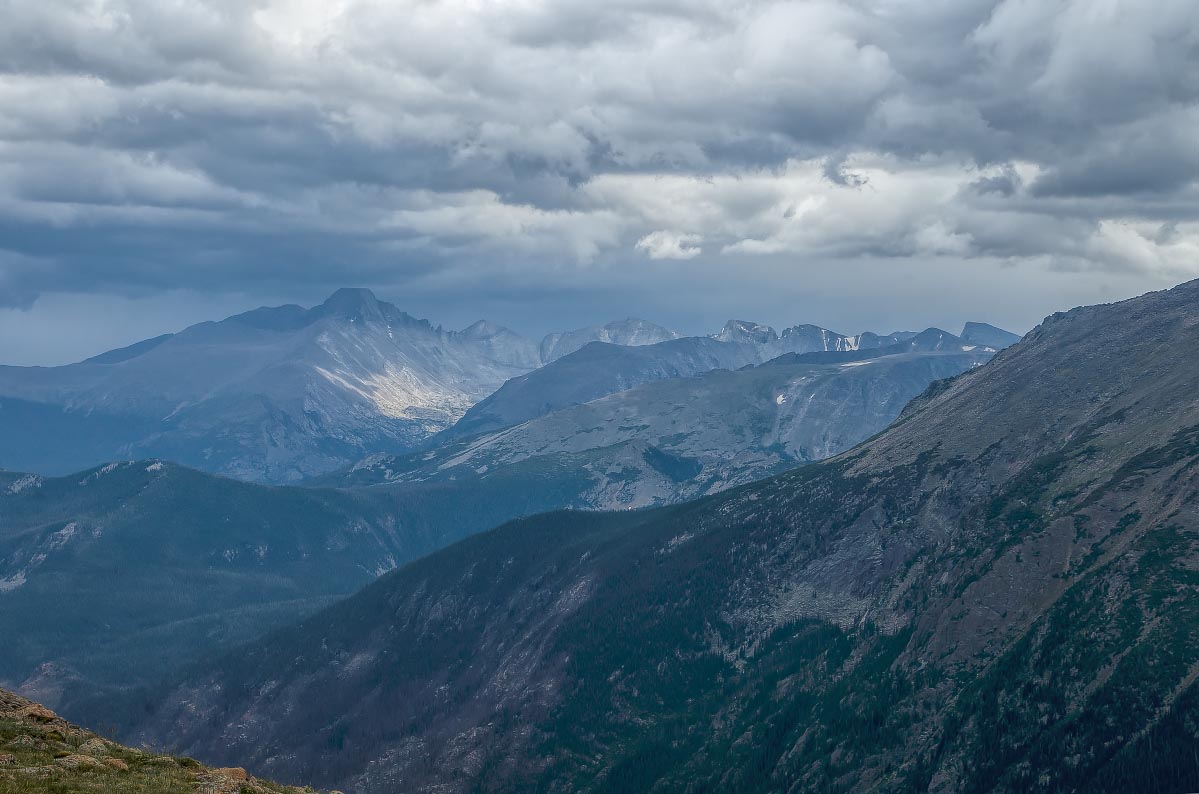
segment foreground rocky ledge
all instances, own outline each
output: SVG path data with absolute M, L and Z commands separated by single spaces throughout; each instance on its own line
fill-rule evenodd
M 206 794 L 298 794 L 312 790 L 278 785 L 252 777 L 242 768 L 209 769 L 193 759 L 161 755 L 116 744 L 68 722 L 43 706 L 0 688 L 0 794 L 19 794 L 25 792 L 54 792 L 60 794 L 79 792 L 123 792 L 145 794 L 184 792 Z

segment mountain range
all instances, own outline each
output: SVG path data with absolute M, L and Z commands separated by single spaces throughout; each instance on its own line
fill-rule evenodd
M 240 479 L 276 483 L 296 482 L 347 466 L 373 453 L 398 454 L 428 445 L 432 436 L 444 431 L 459 436 L 496 428 L 650 380 L 741 366 L 790 350 L 840 349 L 838 341 L 817 349 L 791 330 L 764 344 L 723 343 L 710 338 L 689 338 L 636 318 L 547 336 L 539 344 L 483 320 L 461 331 L 448 331 L 416 318 L 362 289 L 341 289 L 317 307 L 266 307 L 147 340 L 74 364 L 56 367 L 0 367 L 0 467 L 59 476 L 114 460 L 160 458 Z M 806 336 L 849 339 L 817 328 Z M 607 345 L 609 362 L 590 347 Z
M 314 482 L 324 485 L 358 487 L 366 485 L 447 482 L 488 491 L 510 486 L 520 471 L 538 488 L 563 494 L 562 508 L 623 509 L 673 503 L 711 493 L 842 452 L 887 427 L 907 403 L 934 381 L 958 375 L 989 360 L 995 351 L 958 344 L 940 349 L 920 349 L 911 342 L 889 349 L 835 353 L 790 354 L 763 364 L 734 370 L 715 369 L 693 376 L 652 380 L 600 398 L 565 407 L 523 422 L 463 439 L 450 436 L 426 451 L 402 456 L 379 455 Z M 590 359 L 611 352 L 610 346 L 592 345 L 567 358 Z M 937 332 L 934 346 L 944 338 Z
M 653 381 L 688 377 L 719 369 L 736 370 L 787 355 L 875 350 L 901 352 L 900 344 L 909 343 L 912 350 L 933 350 L 928 342 L 930 333 L 943 335 L 945 348 L 955 347 L 961 352 L 994 353 L 1020 337 L 981 323 L 968 323 L 966 331 L 976 336 L 982 328 L 993 329 L 992 346 L 929 328 L 914 344 L 915 332 L 899 332 L 885 336 L 869 333 L 850 338 L 811 325 L 788 328 L 780 336 L 772 328 L 743 321 L 730 321 L 722 331 L 709 337 L 684 337 L 636 347 L 593 342 L 536 370 L 506 382 L 499 390 L 470 408 L 459 421 L 440 435 L 441 439 L 464 437 L 515 425 L 560 409 L 588 402 Z
M 74 681 L 93 689 L 152 679 L 207 648 L 248 640 L 273 626 L 299 618 L 355 590 L 399 564 L 445 544 L 408 526 L 403 513 L 381 492 L 358 496 L 338 492 L 273 488 L 221 478 L 158 461 L 106 465 L 64 479 L 0 473 L 0 624 L 7 641 L 0 644 L 0 679 L 46 702 L 56 703 Z
M 611 322 L 600 326 L 592 326 L 568 332 L 552 333 L 543 338 L 539 346 L 541 363 L 546 364 L 571 353 L 592 342 L 600 342 L 631 347 L 653 344 L 679 338 L 681 334 L 652 323 L 634 318 L 629 318 L 622 321 Z
M 644 511 L 552 513 L 513 522 L 412 562 L 325 611 L 123 701 L 122 732 L 130 741 L 164 741 L 208 761 L 241 760 L 277 778 L 364 791 L 574 791 L 1187 791 L 1199 786 L 1195 710 L 1199 705 L 1199 402 L 1199 281 L 1166 292 L 1051 316 L 1016 345 L 954 379 L 935 383 L 889 428 L 840 456 L 685 504 Z

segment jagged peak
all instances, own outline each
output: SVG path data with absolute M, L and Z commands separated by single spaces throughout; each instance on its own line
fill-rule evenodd
M 321 304 L 313 309 L 312 313 L 318 317 L 337 317 L 353 322 L 358 320 L 394 323 L 398 322 L 411 325 L 417 325 L 436 331 L 429 321 L 415 318 L 392 304 L 378 299 L 370 289 L 345 287 L 336 290 Z
M 334 313 L 348 316 L 363 315 L 380 312 L 382 305 L 371 290 L 364 288 L 346 288 L 336 289 L 318 308 L 323 309 L 327 313 Z
M 796 334 L 815 331 L 819 332 L 823 332 L 839 336 L 841 335 L 820 326 L 812 324 L 805 324 L 801 323 L 783 329 L 780 333 L 780 337 L 783 338 Z
M 711 337 L 721 341 L 746 341 L 760 343 L 773 341 L 779 337 L 774 329 L 770 326 L 750 321 L 731 319 L 724 326 L 721 331 Z

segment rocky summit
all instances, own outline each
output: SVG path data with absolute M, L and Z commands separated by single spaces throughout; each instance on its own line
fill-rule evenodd
M 384 577 L 354 597 L 228 657 L 208 663 L 151 694 L 123 731 L 132 740 L 169 735 L 182 751 L 223 764 L 238 758 L 282 779 L 342 786 L 361 792 L 506 790 L 595 791 L 1181 792 L 1198 787 L 1199 560 L 1199 281 L 1132 300 L 1054 315 L 988 364 L 928 389 L 888 430 L 839 457 L 682 506 L 611 514 L 556 513 L 519 521 L 452 546 Z

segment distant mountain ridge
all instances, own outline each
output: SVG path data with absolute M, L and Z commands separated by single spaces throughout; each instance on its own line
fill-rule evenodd
M 54 476 L 116 459 L 162 458 L 240 479 L 278 483 L 296 482 L 344 467 L 373 454 L 400 454 L 424 445 L 436 434 L 457 437 L 492 430 L 647 382 L 755 364 L 783 354 L 884 347 L 910 335 L 846 337 L 814 326 L 794 326 L 778 334 L 767 326 L 732 320 L 714 337 L 687 337 L 643 320 L 631 319 L 549 335 L 538 344 L 500 326 L 481 320 L 461 331 L 449 331 L 408 314 L 366 290 L 346 288 L 312 308 L 289 305 L 259 308 L 215 322 L 204 322 L 61 367 L 0 367 L 0 466 Z M 1002 342 L 1006 331 L 974 323 L 971 333 Z
M 57 473 L 116 458 L 161 457 L 245 479 L 286 482 L 335 468 L 375 451 L 407 449 L 454 422 L 472 405 L 507 380 L 540 365 L 537 346 L 506 329 L 481 322 L 459 332 L 443 330 L 378 300 L 368 290 L 342 289 L 311 310 L 292 305 L 257 309 L 216 322 L 208 322 L 63 367 L 0 367 L 0 464 L 12 468 Z
M 634 318 L 629 318 L 622 321 L 611 322 L 601 326 L 593 326 L 566 332 L 548 334 L 542 341 L 539 347 L 542 364 L 547 364 L 577 350 L 590 342 L 601 342 L 627 346 L 641 346 L 680 338 L 681 334 L 647 321 Z
M 897 332 L 884 336 L 867 332 L 852 338 L 811 325 L 787 328 L 780 337 L 771 327 L 733 319 L 719 332 L 709 337 L 686 337 L 635 347 L 590 343 L 531 372 L 508 381 L 494 393 L 470 408 L 459 421 L 441 434 L 439 439 L 462 438 L 507 427 L 577 404 L 581 404 L 652 381 L 692 376 L 716 369 L 737 369 L 789 355 L 834 352 L 853 353 L 870 349 L 897 353 L 903 348 L 926 351 L 955 348 L 965 352 L 994 353 L 1002 347 L 971 343 L 937 328 L 919 333 Z
M 758 353 L 752 346 L 699 337 L 685 337 L 649 345 L 633 347 L 593 342 L 538 369 L 508 381 L 495 392 L 469 409 L 460 420 L 441 435 L 445 437 L 464 437 L 509 426 L 569 406 L 583 403 L 651 381 L 689 376 L 716 369 L 735 369 L 758 361 Z
M 751 344 L 760 347 L 760 357 L 766 360 L 787 353 L 834 352 L 857 350 L 863 347 L 874 347 L 898 341 L 906 335 L 903 331 L 884 336 L 868 332 L 855 336 L 846 336 L 815 325 L 807 324 L 788 327 L 780 333 L 770 326 L 741 320 L 731 320 L 719 331 L 711 336 L 715 339 L 727 342 Z
M 788 354 L 757 366 L 711 370 L 692 376 L 651 380 L 591 401 L 564 407 L 527 421 L 461 439 L 447 437 L 443 442 L 407 456 L 373 456 L 343 472 L 335 472 L 316 481 L 323 485 L 361 487 L 367 485 L 446 482 L 483 490 L 493 489 L 492 479 L 512 483 L 512 470 L 536 471 L 530 482 L 563 495 L 562 508 L 621 509 L 667 504 L 712 493 L 839 453 L 885 428 L 909 401 L 937 380 L 952 377 L 988 361 L 994 353 L 943 348 L 941 332 L 914 336 L 925 344 L 904 343 L 866 351 Z
M 967 322 L 961 334 L 962 339 L 968 343 L 990 346 L 1000 349 L 1013 345 L 1021 339 L 1018 335 L 985 323 Z

